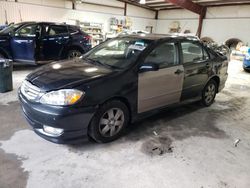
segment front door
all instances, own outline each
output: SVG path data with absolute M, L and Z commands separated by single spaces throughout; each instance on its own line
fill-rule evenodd
M 159 70 L 143 72 L 139 73 L 138 84 L 138 113 L 146 112 L 147 111 L 166 106 L 171 104 L 178 103 L 180 100 L 183 85 L 184 71 L 183 66 L 179 64 L 177 45 L 173 42 L 166 42 L 161 44 L 154 49 L 149 54 L 145 59 L 143 65 L 145 66 L 148 64 L 158 64 Z
M 37 34 L 40 30 L 40 26 L 39 26 L 36 24 L 30 24 L 22 27 L 15 32 L 11 40 L 11 48 L 14 61 L 19 61 L 29 63 L 33 63 L 36 61 L 35 56 L 36 58 L 37 36 Z
M 41 41 L 41 53 L 40 55 L 42 60 L 56 60 L 61 59 L 62 53 L 66 46 L 69 41 L 69 36 L 68 29 L 66 25 L 48 25 L 50 26 L 45 26 L 45 31 Z M 68 55 L 64 54 L 66 58 L 66 56 Z

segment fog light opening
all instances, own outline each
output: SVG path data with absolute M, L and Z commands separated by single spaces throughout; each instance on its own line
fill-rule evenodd
M 64 130 L 59 128 L 56 128 L 44 125 L 43 128 L 44 132 L 45 132 L 52 135 L 57 136 L 58 136 L 62 135 Z

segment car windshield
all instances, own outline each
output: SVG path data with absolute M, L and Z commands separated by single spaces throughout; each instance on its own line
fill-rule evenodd
M 0 33 L 5 34 L 9 34 L 9 33 L 14 31 L 22 25 L 22 23 L 18 23 L 20 24 L 13 24 L 5 28 L 1 31 L 0 32 Z
M 97 62 L 103 65 L 104 65 L 115 68 L 121 69 L 125 68 L 134 63 L 142 52 L 152 41 L 138 38 L 131 38 L 128 37 L 124 38 L 119 38 L 110 40 L 100 45 L 93 49 L 83 57 Z

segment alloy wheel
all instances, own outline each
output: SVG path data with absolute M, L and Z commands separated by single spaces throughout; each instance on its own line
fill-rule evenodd
M 124 113 L 121 109 L 117 108 L 112 108 L 105 112 L 100 120 L 99 125 L 99 130 L 101 135 L 105 137 L 112 137 L 116 135 L 120 131 L 124 124 Z
M 216 89 L 215 85 L 211 83 L 211 84 L 208 85 L 206 89 L 204 95 L 206 104 L 207 103 L 208 104 L 212 102 L 213 101 L 216 94 Z
M 77 50 L 73 50 L 69 52 L 68 57 L 70 59 L 76 58 L 81 56 L 83 54 L 79 51 Z

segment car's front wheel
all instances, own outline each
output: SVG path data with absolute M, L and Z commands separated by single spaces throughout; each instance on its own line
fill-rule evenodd
M 129 119 L 129 112 L 127 107 L 123 102 L 116 100 L 112 101 L 110 101 L 101 106 L 100 107 L 93 118 L 90 125 L 89 130 L 89 136 L 95 140 L 97 142 L 101 143 L 105 143 L 110 142 L 120 137 L 124 131 L 126 126 L 128 125 Z
M 217 86 L 218 88 L 216 81 L 212 80 L 210 80 L 207 84 L 203 90 L 202 95 L 202 99 L 201 101 L 204 106 L 211 106 L 209 105 L 213 104 L 217 91 Z

